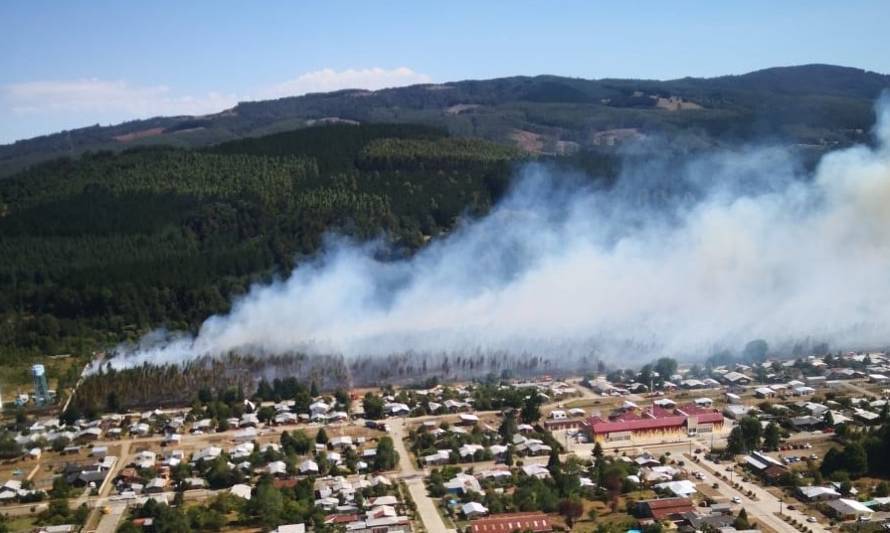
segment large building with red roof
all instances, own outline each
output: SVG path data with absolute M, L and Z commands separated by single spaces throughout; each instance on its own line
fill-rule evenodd
M 591 441 L 606 442 L 665 441 L 679 440 L 684 437 L 719 432 L 723 429 L 724 417 L 718 410 L 699 407 L 693 404 L 670 408 L 653 406 L 640 411 L 634 409 L 624 410 L 605 419 L 597 416 L 589 417 L 584 424 L 584 429 Z

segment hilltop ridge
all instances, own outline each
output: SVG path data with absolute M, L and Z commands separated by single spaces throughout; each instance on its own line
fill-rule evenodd
M 417 85 L 373 91 L 347 90 L 241 103 L 219 113 L 202 116 L 156 117 L 109 126 L 92 126 L 42 136 L 0 146 L 0 176 L 8 176 L 35 163 L 60 156 L 76 156 L 86 151 L 115 150 L 158 144 L 186 147 L 196 147 L 330 123 L 419 123 L 441 128 L 458 137 L 477 137 L 521 148 L 529 152 L 560 155 L 590 148 L 610 147 L 649 133 L 659 133 L 701 145 L 767 137 L 822 150 L 864 140 L 873 119 L 873 102 L 890 84 L 890 76 L 854 68 L 819 64 L 769 68 L 739 75 L 661 81 L 640 79 L 587 79 L 542 75 Z

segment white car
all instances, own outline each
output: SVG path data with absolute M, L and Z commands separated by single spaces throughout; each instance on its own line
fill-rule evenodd
M 816 523 L 817 521 L 818 520 L 814 517 L 812 516 L 808 516 L 806 520 L 811 523 Z
M 733 497 L 732 498 L 732 502 L 737 504 L 741 503 L 741 498 L 737 496 Z

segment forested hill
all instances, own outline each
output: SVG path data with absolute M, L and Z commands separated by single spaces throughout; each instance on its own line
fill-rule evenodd
M 505 189 L 518 150 L 482 140 L 452 137 L 442 130 L 426 126 L 379 124 L 318 126 L 194 150 L 166 147 L 143 147 L 117 153 L 101 152 L 43 163 L 0 182 L 0 366 L 25 361 L 30 354 L 85 353 L 160 326 L 192 330 L 211 314 L 226 311 L 234 295 L 242 293 L 253 281 L 287 273 L 300 257 L 318 252 L 325 232 L 331 231 L 363 239 L 382 237 L 392 240 L 394 253 L 409 253 L 440 232 L 449 230 L 460 215 L 484 213 Z
M 882 90 L 890 88 L 890 76 L 851 68 L 826 65 L 808 65 L 766 69 L 742 75 L 711 78 L 685 78 L 667 81 L 618 79 L 591 80 L 553 76 L 519 77 L 422 85 L 375 91 L 350 90 L 265 101 L 242 103 L 227 111 L 202 117 L 161 117 L 104 127 L 88 127 L 0 146 L 0 177 L 9 175 L 37 162 L 62 155 L 77 155 L 85 151 L 120 150 L 143 145 L 203 146 L 331 122 L 392 123 L 421 123 L 441 128 L 456 136 L 482 138 L 519 147 L 533 153 L 562 154 L 595 147 L 611 147 L 654 133 L 695 146 L 767 137 L 819 151 L 865 139 L 873 120 L 873 105 Z

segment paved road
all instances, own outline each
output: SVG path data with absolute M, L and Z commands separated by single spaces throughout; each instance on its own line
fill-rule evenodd
M 109 504 L 110 512 L 106 514 L 102 515 L 97 527 L 95 528 L 96 533 L 114 533 L 117 529 L 119 524 L 127 509 L 127 505 L 126 502 L 115 502 Z
M 93 525 L 98 522 L 98 529 L 110 533 L 116 531 L 118 524 L 126 509 L 126 504 L 117 502 L 109 506 L 113 512 L 100 516 L 101 506 L 95 504 L 85 523 L 85 530 L 89 531 L 93 530 Z M 128 461 L 130 445 L 129 441 L 125 441 L 121 444 L 120 455 L 116 459 L 98 492 L 98 497 L 103 498 L 108 497 L 116 479 L 120 471 Z
M 743 487 L 742 491 L 737 490 L 728 483 L 716 477 L 715 472 L 725 473 L 726 465 L 718 465 L 700 456 L 700 462 L 686 461 L 687 465 L 691 471 L 699 471 L 710 478 L 714 478 L 719 484 L 721 494 L 740 497 L 749 516 L 760 521 L 776 531 L 793 532 L 797 530 L 775 515 L 780 510 L 780 502 L 778 498 L 755 483 L 745 482 L 734 476 L 733 481 L 737 482 Z M 781 506 L 783 514 L 788 515 L 800 522 L 806 522 L 806 516 L 798 510 L 788 510 L 786 506 Z M 827 533 L 826 529 L 820 523 L 807 523 L 808 527 L 818 533 Z M 750 490 L 755 494 L 756 500 L 749 499 L 745 493 Z
M 394 446 L 400 457 L 399 465 L 402 478 L 406 483 L 412 498 L 416 505 L 418 514 L 428 533 L 447 533 L 455 530 L 448 530 L 441 516 L 437 510 L 435 502 L 429 497 L 423 479 L 425 472 L 416 468 L 409 452 L 404 444 L 405 432 L 405 419 L 391 419 L 387 421 L 394 444 Z

